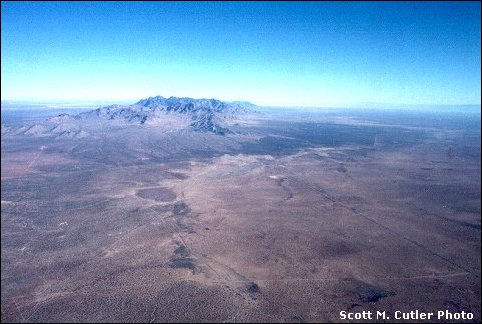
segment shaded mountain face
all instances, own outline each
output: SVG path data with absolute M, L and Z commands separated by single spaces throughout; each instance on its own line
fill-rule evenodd
M 159 130 L 167 131 L 185 129 L 191 129 L 195 131 L 206 132 L 222 135 L 233 133 L 232 128 L 240 119 L 244 119 L 250 113 L 257 113 L 254 109 L 255 105 L 243 102 L 224 102 L 214 99 L 199 99 L 155 96 L 147 98 L 130 105 L 112 105 L 76 114 L 63 113 L 40 121 L 28 122 L 14 127 L 2 125 L 2 134 L 23 135 L 38 137 L 64 137 L 83 138 L 96 132 L 100 129 L 106 129 L 110 127 L 119 128 L 127 124 L 134 125 L 155 127 Z
M 156 96 L 141 100 L 134 104 L 125 106 L 114 105 L 101 108 L 78 115 L 82 118 L 86 118 L 95 116 L 110 119 L 119 119 L 134 123 L 142 124 L 151 122 L 155 120 L 161 121 L 166 114 L 175 115 L 188 119 L 190 128 L 191 127 L 198 131 L 203 131 L 212 132 L 216 134 L 223 135 L 231 132 L 226 125 L 238 115 L 253 112 L 254 105 L 246 102 L 234 102 L 230 103 L 224 102 L 214 99 L 203 99 L 181 98 L 175 97 L 165 98 L 161 96 Z

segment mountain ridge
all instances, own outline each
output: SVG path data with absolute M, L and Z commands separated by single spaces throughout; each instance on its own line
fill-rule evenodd
M 224 135 L 231 132 L 227 126 L 226 121 L 232 119 L 241 114 L 245 114 L 251 112 L 256 112 L 252 109 L 257 106 L 248 102 L 225 102 L 215 99 L 197 99 L 186 97 L 172 97 L 167 98 L 159 95 L 142 99 L 131 105 L 112 105 L 103 107 L 87 112 L 79 114 L 80 118 L 93 116 L 102 117 L 108 119 L 121 119 L 131 122 L 143 124 L 156 119 L 162 119 L 163 114 L 176 114 L 184 117 L 190 119 L 189 126 L 198 131 L 205 131 L 212 132 L 219 135 Z
M 225 102 L 215 99 L 195 99 L 187 97 L 172 97 L 166 98 L 159 95 L 142 99 L 132 104 L 122 105 L 114 104 L 74 114 L 63 113 L 52 116 L 34 124 L 25 124 L 17 128 L 7 127 L 2 124 L 2 135 L 7 133 L 17 135 L 68 137 L 85 137 L 91 130 L 95 132 L 91 125 L 99 125 L 100 120 L 108 121 L 102 127 L 106 126 L 121 127 L 127 123 L 142 126 L 160 127 L 164 129 L 191 129 L 195 131 L 213 133 L 217 135 L 225 135 L 234 133 L 230 126 L 235 125 L 241 116 L 251 113 L 259 113 L 255 109 L 256 105 L 246 102 Z

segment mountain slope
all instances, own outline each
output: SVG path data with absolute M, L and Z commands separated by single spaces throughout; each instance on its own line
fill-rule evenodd
M 156 96 L 143 99 L 134 104 L 125 106 L 113 105 L 101 108 L 85 113 L 78 115 L 82 118 L 97 117 L 113 120 L 123 120 L 132 123 L 136 123 L 140 124 L 160 122 L 168 115 L 175 115 L 185 120 L 189 126 L 198 131 L 205 131 L 223 135 L 231 132 L 227 126 L 230 120 L 241 114 L 245 114 L 253 111 L 254 104 L 239 102 L 228 103 L 213 99 L 205 99 L 181 98 L 175 97 L 165 98 L 161 96 Z
M 112 105 L 73 115 L 63 113 L 32 124 L 23 124 L 18 127 L 8 127 L 2 124 L 2 135 L 26 135 L 30 137 L 68 137 L 83 138 L 100 130 L 104 132 L 109 128 L 121 128 L 128 124 L 134 125 L 155 127 L 159 130 L 167 131 L 187 129 L 192 129 L 196 131 L 207 132 L 222 135 L 233 133 L 230 128 L 247 114 L 256 112 L 253 104 L 242 102 L 227 103 L 214 99 L 199 99 L 155 96 L 147 98 L 130 105 Z

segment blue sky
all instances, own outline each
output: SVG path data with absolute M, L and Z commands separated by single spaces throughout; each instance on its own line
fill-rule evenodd
M 223 100 L 247 100 L 262 105 L 295 106 L 339 106 L 370 102 L 398 104 L 481 104 L 481 47 L 480 2 L 360 2 L 356 3 L 336 2 L 254 2 L 160 3 L 144 2 L 1 2 L 1 100 L 128 102 L 155 95 L 217 98 Z

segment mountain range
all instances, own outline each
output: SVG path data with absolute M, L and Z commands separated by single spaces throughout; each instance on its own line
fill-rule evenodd
M 155 121 L 161 121 L 167 115 L 175 115 L 189 119 L 189 126 L 198 131 L 206 131 L 221 135 L 231 133 L 227 126 L 227 122 L 237 116 L 251 112 L 255 112 L 256 105 L 246 102 L 225 102 L 214 99 L 196 99 L 184 97 L 180 98 L 176 97 L 165 98 L 161 96 L 156 96 L 140 100 L 132 105 L 113 105 L 100 108 L 87 112 L 79 114 L 77 118 L 96 117 L 100 117 L 108 119 L 118 119 L 133 123 L 143 124 Z
M 225 135 L 233 132 L 229 127 L 236 123 L 237 118 L 250 113 L 256 113 L 256 105 L 246 102 L 225 102 L 214 99 L 200 99 L 156 96 L 140 100 L 132 105 L 111 105 L 76 114 L 62 113 L 40 122 L 15 128 L 7 127 L 2 124 L 2 134 L 37 136 L 76 137 L 87 137 L 91 125 L 96 125 L 100 122 L 107 122 L 104 126 L 121 126 L 126 123 L 167 128 L 189 128 L 196 131 L 209 132 L 219 135 Z

